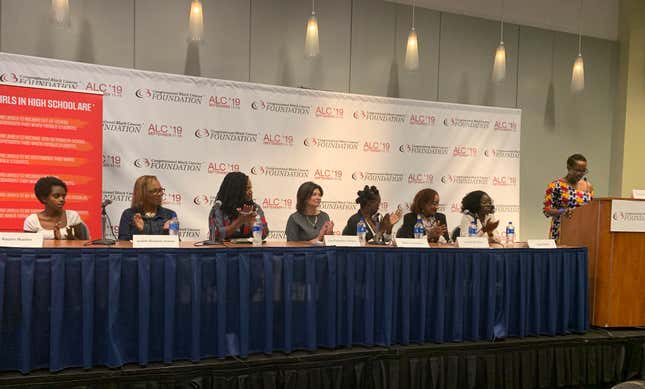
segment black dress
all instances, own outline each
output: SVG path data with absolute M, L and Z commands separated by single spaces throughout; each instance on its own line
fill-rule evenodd
M 414 238 L 414 226 L 417 220 L 417 215 L 411 212 L 404 215 L 403 221 L 403 225 L 399 229 L 396 234 L 397 238 Z M 441 224 L 447 225 L 446 221 L 446 217 L 444 214 L 437 212 L 434 216 L 437 221 Z M 450 238 L 448 232 L 446 231 L 443 236 L 446 242 L 450 242 Z

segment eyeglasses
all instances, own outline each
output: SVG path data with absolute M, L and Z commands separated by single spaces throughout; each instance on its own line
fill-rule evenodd
M 589 172 L 589 170 L 587 169 L 581 169 L 583 170 L 573 168 L 569 168 L 569 170 L 577 173 L 584 174 L 588 174 Z
M 161 187 L 162 188 L 157 188 L 150 190 L 148 190 L 148 193 L 155 195 L 162 194 L 165 192 L 165 188 Z

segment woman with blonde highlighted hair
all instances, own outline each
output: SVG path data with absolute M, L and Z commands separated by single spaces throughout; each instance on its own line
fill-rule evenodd
M 139 234 L 152 235 L 168 235 L 169 220 L 177 216 L 175 212 L 161 206 L 165 190 L 161 185 L 156 176 L 149 175 L 145 175 L 138 178 L 135 182 L 133 190 L 131 206 L 122 213 L 119 225 L 119 240 L 131 240 L 133 235 Z

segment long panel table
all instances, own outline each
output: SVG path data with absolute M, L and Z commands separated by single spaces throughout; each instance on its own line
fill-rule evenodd
M 229 356 L 341 347 L 486 340 L 511 336 L 554 335 L 585 331 L 589 328 L 588 309 L 587 252 L 585 248 L 561 248 L 541 251 L 523 248 L 485 249 L 433 248 L 429 249 L 313 247 L 301 244 L 257 248 L 248 246 L 204 248 L 136 249 L 127 247 L 89 248 L 60 241 L 42 249 L 0 248 L 0 371 L 18 370 L 24 373 L 43 367 L 55 372 L 67 367 L 120 366 L 127 363 L 142 364 Z

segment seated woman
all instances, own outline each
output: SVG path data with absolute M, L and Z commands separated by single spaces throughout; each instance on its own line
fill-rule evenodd
M 360 205 L 358 212 L 349 218 L 345 227 L 342 232 L 342 235 L 357 235 L 357 225 L 361 218 L 364 220 L 367 226 L 366 241 L 373 240 L 377 242 L 389 241 L 391 239 L 392 227 L 400 220 L 402 212 L 400 208 L 393 214 L 387 214 L 382 217 L 378 212 L 381 202 L 381 198 L 378 189 L 374 186 L 368 186 L 366 185 L 363 190 L 357 192 L 358 196 L 355 202 Z
M 312 243 L 317 243 L 323 240 L 324 236 L 333 234 L 333 223 L 330 219 L 328 214 L 319 210 L 320 205 L 323 194 L 323 190 L 321 186 L 312 182 L 305 182 L 299 188 L 297 192 L 297 211 L 289 216 L 285 230 L 287 241 L 308 241 Z
M 467 194 L 462 200 L 462 211 L 463 215 L 460 224 L 460 236 L 465 237 L 469 235 L 469 227 L 474 220 L 477 227 L 476 237 L 488 236 L 489 242 L 500 242 L 500 238 L 496 230 L 500 222 L 494 218 L 495 208 L 490 197 L 486 192 L 480 191 L 474 191 Z
M 175 212 L 161 206 L 165 189 L 161 185 L 156 176 L 149 175 L 145 175 L 138 178 L 135 182 L 132 197 L 131 207 L 123 211 L 120 219 L 119 228 L 119 240 L 131 240 L 134 235 L 167 235 L 169 222 L 172 218 L 177 217 Z
M 57 177 L 47 176 L 39 179 L 35 184 L 34 191 L 37 198 L 45 207 L 43 211 L 29 215 L 24 222 L 23 230 L 26 232 L 33 232 L 42 233 L 44 239 L 75 239 L 75 237 L 82 239 L 88 239 L 88 236 L 77 236 L 77 233 L 81 231 L 86 235 L 86 228 L 79 228 L 84 225 L 79 215 L 76 211 L 68 210 L 64 210 L 67 192 L 67 187 L 65 183 Z
M 270 231 L 261 206 L 253 201 L 252 183 L 246 174 L 239 172 L 231 172 L 224 177 L 216 197 L 216 201 L 217 205 L 212 207 L 209 217 L 209 240 L 221 241 L 232 239 L 252 237 L 252 227 L 255 221 L 258 214 L 263 225 L 263 231 L 262 236 L 264 240 Z
M 411 208 L 411 212 L 405 215 L 403 224 L 397 232 L 397 238 L 414 238 L 414 228 L 418 217 L 420 217 L 425 229 L 428 241 L 434 243 L 441 241 L 446 243 L 450 242 L 445 214 L 437 212 L 440 202 L 438 193 L 434 189 L 427 188 L 419 191 L 414 197 Z

